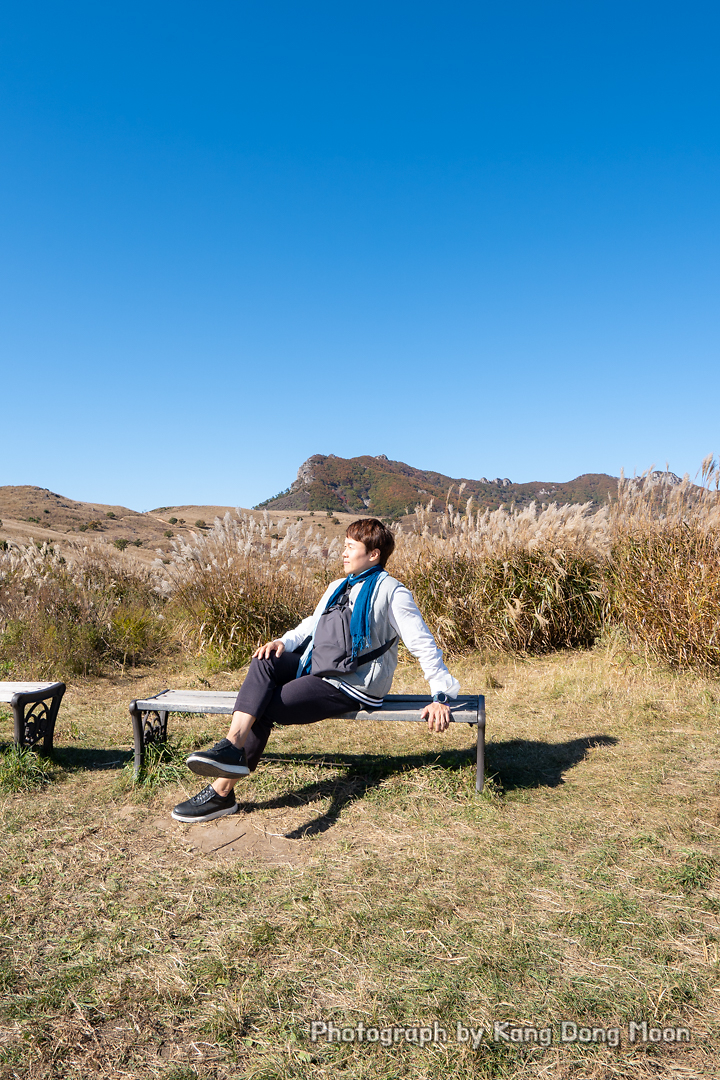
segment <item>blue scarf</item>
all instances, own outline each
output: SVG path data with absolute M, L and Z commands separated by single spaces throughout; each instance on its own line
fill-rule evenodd
M 335 590 L 329 599 L 324 610 L 329 611 L 339 600 L 344 593 L 360 582 L 364 583 L 352 609 L 350 628 L 352 639 L 352 657 L 356 657 L 371 645 L 371 616 L 373 595 L 379 582 L 379 575 L 385 572 L 381 566 L 373 566 L 357 575 L 348 575 Z M 297 677 L 310 673 L 312 657 L 312 642 L 298 668 Z

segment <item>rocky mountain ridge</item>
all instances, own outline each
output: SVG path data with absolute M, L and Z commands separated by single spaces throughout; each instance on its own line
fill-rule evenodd
M 276 511 L 328 511 L 372 514 L 381 517 L 396 518 L 411 512 L 418 503 L 427 504 L 432 498 L 437 506 L 450 502 L 463 510 L 470 495 L 476 506 L 491 509 L 512 503 L 519 508 L 533 501 L 567 503 L 591 503 L 600 507 L 617 491 L 617 478 L 606 474 L 584 474 L 571 481 L 554 483 L 540 481 L 518 484 L 507 478 L 486 479 L 453 478 L 430 470 L 417 469 L 402 462 L 390 460 L 385 454 L 344 459 L 332 454 L 310 456 L 300 467 L 296 479 L 287 489 L 255 507 Z

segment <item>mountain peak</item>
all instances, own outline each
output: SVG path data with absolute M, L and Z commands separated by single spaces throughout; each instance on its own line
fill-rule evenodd
M 463 509 L 471 495 L 476 507 L 494 509 L 503 504 L 526 505 L 533 501 L 604 504 L 617 487 L 617 479 L 606 474 L 585 474 L 569 482 L 532 482 L 518 485 L 507 478 L 485 479 L 453 478 L 434 471 L 417 469 L 403 462 L 393 461 L 384 454 L 346 459 L 333 455 L 314 454 L 299 467 L 296 479 L 286 490 L 258 505 L 277 511 L 301 510 L 345 512 L 395 518 L 412 511 L 418 503 L 426 504 L 431 498 L 443 508 L 447 502 Z

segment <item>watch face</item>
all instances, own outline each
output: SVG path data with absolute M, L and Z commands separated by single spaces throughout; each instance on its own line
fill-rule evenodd
M 444 693 L 439 693 L 434 695 L 433 696 L 433 701 L 439 703 L 447 703 L 447 695 Z

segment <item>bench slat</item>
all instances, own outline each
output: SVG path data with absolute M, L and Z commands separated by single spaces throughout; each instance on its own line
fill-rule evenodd
M 337 715 L 336 719 L 347 720 L 373 720 L 411 722 L 426 722 L 421 715 L 421 710 L 415 705 L 406 709 L 395 707 L 395 703 L 386 699 L 385 705 L 380 709 L 370 711 L 362 709 Z M 478 706 L 476 700 L 472 706 L 460 706 L 454 709 L 451 705 L 452 722 L 474 724 L 478 723 Z
M 10 703 L 14 695 L 18 693 L 34 693 L 57 687 L 58 683 L 48 682 L 0 682 L 0 702 Z
M 136 707 L 144 712 L 152 710 L 183 713 L 201 713 L 219 715 L 232 715 L 236 698 L 236 692 L 167 690 L 152 698 L 136 701 Z M 404 721 L 421 721 L 420 712 L 431 699 L 426 695 L 388 695 L 382 708 L 370 710 L 361 707 L 338 715 L 337 719 L 374 719 Z M 478 696 L 464 695 L 448 702 L 455 722 L 478 723 Z
M 151 698 L 143 700 L 137 700 L 136 705 L 140 710 L 157 710 L 173 712 L 189 712 L 213 714 L 232 714 L 238 692 L 206 691 L 183 691 L 167 690 Z

